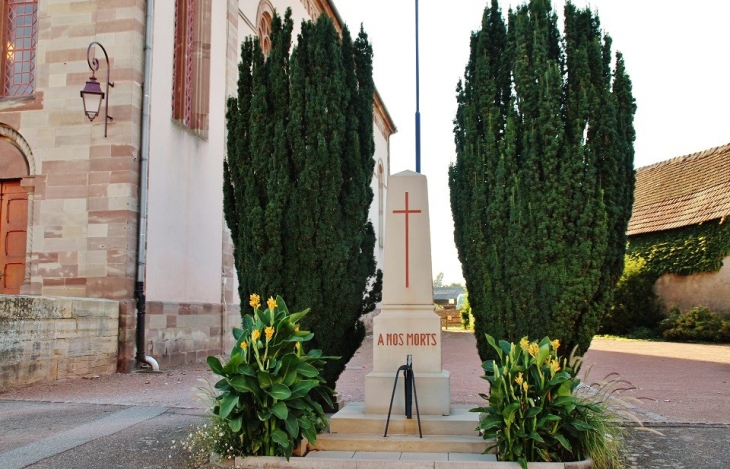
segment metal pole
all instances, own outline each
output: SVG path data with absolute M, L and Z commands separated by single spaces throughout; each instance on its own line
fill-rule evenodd
M 421 173 L 421 157 L 420 120 L 420 108 L 419 101 L 420 97 L 419 68 L 419 46 L 418 7 L 418 0 L 415 0 L 416 14 L 416 113 L 415 117 L 416 121 L 416 172 Z
M 405 379 L 404 383 L 405 399 L 405 415 L 407 419 L 412 419 L 412 393 L 413 385 L 412 362 L 412 356 L 407 354 L 407 362 L 406 367 L 404 371 Z

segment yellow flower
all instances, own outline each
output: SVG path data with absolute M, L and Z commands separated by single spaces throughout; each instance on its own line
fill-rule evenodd
M 267 301 L 267 305 L 270 310 L 272 310 L 277 307 L 277 304 L 275 299 L 272 298 L 274 297 L 270 297 Z
M 523 351 L 527 351 L 529 340 L 526 338 L 528 337 L 525 337 L 521 339 L 519 344 L 521 348 Z
M 244 350 L 246 350 L 248 346 L 248 345 L 246 341 L 243 341 L 240 345 L 240 347 Z
M 557 351 L 560 345 L 560 341 L 558 339 L 554 339 L 556 340 L 551 341 L 551 344 L 554 350 Z
M 524 381 L 522 372 L 518 372 L 518 377 L 514 380 L 516 384 L 521 385 L 522 385 Z
M 260 331 L 257 329 L 253 331 L 252 330 L 251 337 L 253 341 L 255 341 L 259 339 L 261 334 L 260 335 Z
M 273 327 L 266 327 L 265 330 L 265 336 L 267 341 L 269 341 L 274 334 L 275 330 Z
M 298 351 L 301 347 L 301 346 L 300 342 L 296 342 L 295 345 L 295 347 Z
M 251 307 L 256 308 L 260 307 L 260 296 L 256 294 L 251 294 L 249 303 Z
M 555 373 L 559 371 L 560 369 L 560 365 L 558 361 L 556 360 L 552 360 L 550 363 L 550 368 L 553 373 Z
M 535 357 L 539 352 L 539 347 L 537 343 L 533 342 L 529 344 L 528 348 L 528 352 L 531 356 Z
M 522 386 L 524 390 L 524 391 L 528 391 L 529 387 L 528 383 L 526 382 L 525 381 L 522 385 Z
M 295 333 L 299 332 L 300 329 L 299 326 L 296 326 L 294 330 Z

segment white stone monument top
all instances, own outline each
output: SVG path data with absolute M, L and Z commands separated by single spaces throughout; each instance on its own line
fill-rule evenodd
M 450 373 L 442 368 L 441 318 L 434 312 L 428 196 L 426 176 L 410 171 L 405 171 L 389 177 L 384 244 L 383 297 L 380 314 L 373 319 L 373 370 L 365 377 L 365 414 L 387 414 L 395 376 L 399 367 L 406 364 L 407 356 L 411 356 L 421 414 L 448 415 L 450 411 Z M 402 412 L 405 403 L 401 381 L 394 397 L 393 410 L 396 414 Z
M 384 257 L 383 305 L 401 305 L 420 306 L 427 305 L 433 309 L 433 299 L 430 232 L 427 181 L 424 175 L 409 170 L 390 176 L 389 181 L 386 214 Z

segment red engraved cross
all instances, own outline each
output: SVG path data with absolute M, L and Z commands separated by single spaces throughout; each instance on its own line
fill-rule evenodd
M 405 191 L 405 210 L 394 210 L 393 213 L 396 214 L 405 214 L 405 284 L 406 288 L 409 288 L 409 214 L 414 213 L 421 213 L 421 210 L 409 210 L 409 193 Z

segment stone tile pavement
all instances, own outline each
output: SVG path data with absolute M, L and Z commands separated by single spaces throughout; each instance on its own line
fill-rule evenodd
M 204 423 L 207 403 L 196 398 L 196 389 L 205 383 L 200 380 L 216 381 L 203 363 L 168 369 L 156 374 L 118 374 L 42 384 L 0 394 L 0 468 L 106 469 L 111 468 L 185 468 L 187 463 L 186 454 L 172 447 L 196 425 Z M 586 357 L 586 365 L 594 364 L 590 375 L 596 378 L 616 371 L 638 388 L 635 412 L 650 427 L 664 435 L 630 430 L 627 451 L 627 468 L 687 468 L 728 469 L 730 463 L 730 346 L 657 343 L 596 339 Z M 478 393 L 486 391 L 485 382 L 479 378 L 479 363 L 472 334 L 448 332 L 444 334 L 444 368 L 452 372 L 452 402 L 480 404 Z M 347 401 L 363 400 L 357 390 L 363 386 L 359 377 L 367 374 L 372 343 L 366 342 L 341 377 L 337 389 Z M 442 453 L 438 455 L 407 455 L 416 458 L 432 458 L 433 463 L 453 456 Z M 381 467 L 396 467 L 392 462 Z M 410 461 L 414 466 L 422 462 Z

